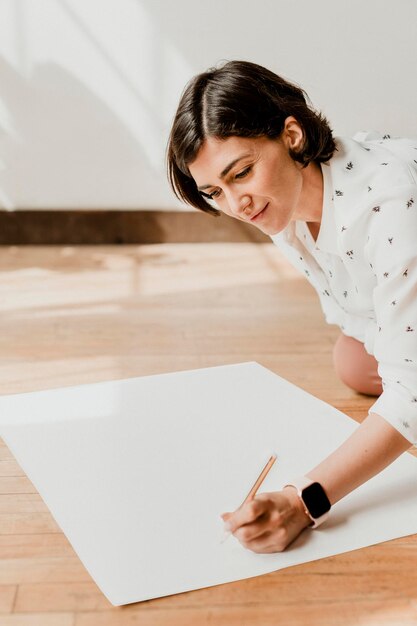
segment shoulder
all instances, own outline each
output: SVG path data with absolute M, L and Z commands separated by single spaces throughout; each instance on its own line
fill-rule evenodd
M 417 139 L 395 138 L 372 131 L 362 131 L 351 137 L 335 137 L 336 150 L 329 162 L 334 194 L 337 197 L 349 197 L 351 201 L 358 201 L 375 195 L 380 195 L 391 188 L 417 184 Z

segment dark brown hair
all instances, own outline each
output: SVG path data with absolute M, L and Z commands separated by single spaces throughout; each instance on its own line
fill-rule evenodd
M 279 137 L 284 127 L 285 119 L 291 115 L 295 117 L 304 130 L 304 142 L 301 151 L 289 151 L 290 156 L 305 167 L 311 162 L 326 162 L 331 158 L 336 148 L 331 129 L 325 117 L 319 112 L 314 111 L 304 90 L 263 67 L 247 61 L 231 61 L 218 68 L 214 68 L 195 76 L 187 85 L 182 95 L 174 120 L 168 143 L 167 154 L 168 178 L 175 195 L 182 201 L 214 215 L 220 214 L 201 195 L 187 167 L 195 158 L 206 137 L 226 138 L 231 136 L 252 137 L 266 136 L 272 139 Z

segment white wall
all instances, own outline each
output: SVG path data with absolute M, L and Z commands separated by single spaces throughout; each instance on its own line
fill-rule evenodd
M 376 129 L 395 134 L 417 136 L 417 3 L 413 0 L 205 0 L 4 0 L 0 0 L 0 208 L 178 208 L 166 182 L 164 162 L 166 139 L 180 93 L 189 77 L 225 59 L 242 58 L 263 64 L 304 86 L 316 106 L 328 115 L 336 134 L 350 134 L 360 129 Z

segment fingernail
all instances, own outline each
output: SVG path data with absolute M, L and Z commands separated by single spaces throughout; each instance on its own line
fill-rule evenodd
M 231 532 L 231 528 L 232 528 L 230 523 L 226 521 L 225 523 L 224 521 L 224 528 L 225 532 Z

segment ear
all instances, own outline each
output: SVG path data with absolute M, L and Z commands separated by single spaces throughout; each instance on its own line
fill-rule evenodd
M 291 149 L 296 152 L 302 147 L 304 138 L 304 132 L 302 127 L 294 116 L 290 116 L 285 119 L 284 123 L 284 127 L 282 133 L 282 138 L 286 145 L 287 149 Z

